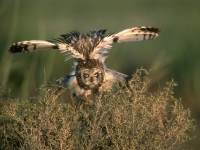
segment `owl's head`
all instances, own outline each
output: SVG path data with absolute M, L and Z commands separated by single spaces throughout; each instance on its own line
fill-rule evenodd
M 104 78 L 104 71 L 103 64 L 99 61 L 95 59 L 90 59 L 86 60 L 83 60 L 78 63 L 76 70 L 76 74 L 78 85 L 82 88 L 86 90 L 98 90 L 98 88 L 102 85 Z

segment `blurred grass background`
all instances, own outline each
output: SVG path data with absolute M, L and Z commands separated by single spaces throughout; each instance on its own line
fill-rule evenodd
M 138 68 L 152 69 L 150 88 L 151 92 L 156 91 L 163 87 L 165 82 L 173 78 L 179 85 L 175 90 L 175 94 L 177 98 L 182 98 L 183 105 L 191 110 L 193 118 L 197 119 L 197 129 L 193 134 L 197 136 L 192 142 L 192 149 L 198 149 L 200 138 L 200 61 L 200 29 L 200 1 L 196 0 L 186 1 L 160 1 L 156 0 L 152 1 L 132 1 L 126 0 L 94 1 L 90 0 L 86 1 L 58 0 L 36 0 L 32 1 L 22 0 L 8 1 L 4 0 L 0 0 L 0 84 L 5 90 L 11 89 L 15 96 L 24 99 L 30 96 L 34 96 L 37 94 L 36 89 L 48 82 L 54 82 L 59 78 L 67 74 L 71 71 L 72 60 L 65 62 L 62 54 L 55 50 L 43 51 L 32 53 L 11 55 L 7 51 L 10 44 L 19 41 L 35 39 L 49 39 L 59 37 L 60 34 L 66 33 L 72 30 L 78 30 L 86 34 L 89 30 L 98 29 L 107 29 L 107 33 L 120 31 L 124 29 L 142 25 L 157 27 L 163 29 L 160 35 L 156 40 L 148 41 L 114 44 L 112 49 L 106 62 L 107 66 L 112 69 L 131 75 Z M 64 97 L 69 97 L 69 92 Z

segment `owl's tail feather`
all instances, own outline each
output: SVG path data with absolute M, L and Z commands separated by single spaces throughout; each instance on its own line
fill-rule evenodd
M 7 50 L 11 53 L 19 53 L 32 52 L 38 50 L 43 50 L 54 49 L 58 49 L 58 47 L 55 43 L 47 42 L 49 41 L 39 40 L 32 40 L 28 41 L 23 41 L 15 43 L 13 43 L 13 44 L 9 46 L 9 50 Z

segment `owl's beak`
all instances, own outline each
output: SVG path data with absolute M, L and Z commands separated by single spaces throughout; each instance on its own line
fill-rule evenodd
M 90 80 L 91 84 L 94 80 L 93 77 L 91 77 Z

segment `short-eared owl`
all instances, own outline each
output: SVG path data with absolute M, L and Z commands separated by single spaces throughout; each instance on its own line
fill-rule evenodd
M 106 35 L 105 36 L 106 31 L 105 29 L 101 30 L 96 30 L 90 31 L 85 35 L 77 31 L 72 31 L 69 33 L 61 35 L 60 38 L 47 41 L 43 40 L 35 40 L 25 41 L 14 43 L 9 47 L 9 53 L 21 53 L 30 52 L 38 50 L 55 49 L 59 49 L 62 53 L 66 53 L 66 61 L 74 57 L 74 64 L 73 66 L 74 70 L 66 76 L 61 78 L 57 80 L 58 83 L 63 84 L 70 90 L 72 94 L 78 98 L 83 97 L 87 97 L 87 95 L 93 94 L 99 91 L 105 91 L 111 89 L 114 83 L 118 80 L 123 80 L 127 75 L 123 74 L 107 68 L 104 62 L 107 57 L 105 54 L 108 53 L 112 43 L 121 42 L 139 41 L 146 40 L 155 39 L 158 35 L 161 30 L 157 28 L 146 26 L 142 26 L 123 30 L 123 31 Z

